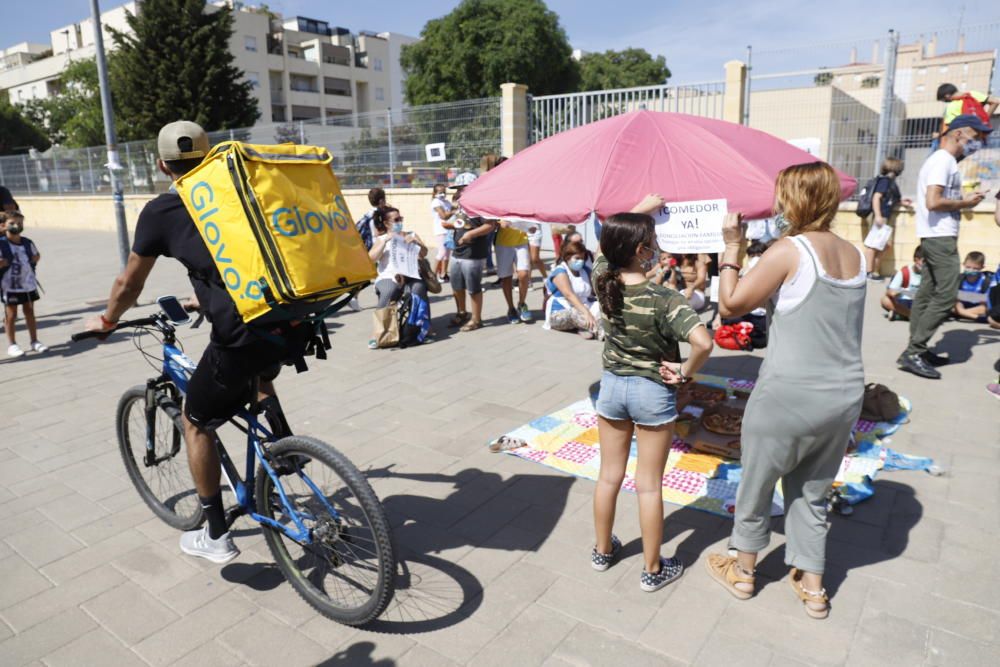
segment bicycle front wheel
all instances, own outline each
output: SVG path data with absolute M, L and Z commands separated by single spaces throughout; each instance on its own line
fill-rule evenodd
M 312 438 L 292 436 L 280 440 L 269 448 L 274 466 L 283 471 L 280 482 L 289 504 L 300 517 L 312 536 L 309 543 L 299 543 L 279 529 L 263 524 L 264 536 L 279 568 L 302 598 L 326 617 L 347 625 L 362 625 L 378 617 L 391 601 L 395 588 L 396 557 L 388 520 L 376 495 L 357 467 L 333 447 Z M 255 493 L 258 513 L 291 528 L 295 525 L 271 477 L 258 465 Z
M 117 411 L 117 428 L 120 451 L 127 473 L 140 496 L 158 518 L 175 528 L 182 530 L 191 530 L 199 526 L 203 519 L 203 511 L 194 486 L 183 445 L 183 434 L 179 406 L 167 401 L 157 406 L 153 414 L 152 451 L 147 453 L 147 427 L 149 423 L 147 414 L 146 387 L 137 386 L 127 390 L 120 400 Z

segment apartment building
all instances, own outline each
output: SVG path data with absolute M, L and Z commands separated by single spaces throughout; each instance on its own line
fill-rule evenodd
M 959 38 L 956 51 L 938 54 L 938 38 L 934 35 L 925 44 L 922 40 L 911 44 L 903 44 L 898 47 L 894 86 L 894 93 L 905 104 L 906 134 L 915 136 L 928 134 L 936 129 L 943 111 L 943 104 L 936 99 L 936 91 L 941 84 L 950 83 L 961 89 L 989 92 L 997 57 L 997 50 L 968 52 L 964 50 L 964 38 Z M 830 84 L 846 92 L 877 112 L 881 109 L 882 96 L 885 68 L 877 41 L 874 46 L 870 62 L 858 62 L 856 49 L 852 51 L 850 64 L 828 69 Z
M 23 103 L 32 99 L 44 99 L 58 94 L 61 89 L 60 76 L 72 60 L 89 59 L 95 56 L 93 19 L 87 18 L 82 21 L 50 31 L 50 44 L 19 43 L 0 52 L 0 91 L 5 92 L 12 103 Z M 106 48 L 112 43 L 109 28 L 127 31 L 126 13 L 135 13 L 137 2 L 130 2 L 102 13 L 101 17 L 103 38 Z
M 325 21 L 303 17 L 282 18 L 263 8 L 226 0 L 205 6 L 207 11 L 216 11 L 224 5 L 233 9 L 233 33 L 229 46 L 237 66 L 253 86 L 260 113 L 259 123 L 335 118 L 339 116 L 403 107 L 404 103 L 399 55 L 403 45 L 414 42 L 417 38 L 391 33 L 352 32 Z M 0 52 L 0 92 L 4 90 L 14 104 L 58 94 L 61 88 L 60 75 L 72 60 L 94 57 L 92 20 L 85 20 L 50 32 L 50 45 L 23 43 Z M 105 47 L 113 47 L 107 27 L 128 31 L 125 14 L 141 10 L 141 0 L 102 13 Z

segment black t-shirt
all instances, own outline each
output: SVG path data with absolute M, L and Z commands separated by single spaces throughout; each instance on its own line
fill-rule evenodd
M 478 260 L 485 259 L 489 256 L 489 234 L 485 234 L 474 239 L 469 244 L 459 244 L 460 239 L 464 236 L 465 233 L 481 226 L 487 223 L 480 217 L 472 217 L 467 221 L 463 227 L 454 230 L 454 236 L 455 248 L 452 252 L 452 256 L 461 259 L 474 259 Z
M 0 210 L 3 210 L 9 204 L 13 204 L 16 211 L 18 207 L 16 200 L 13 197 L 10 191 L 4 186 L 0 186 Z
M 179 196 L 172 191 L 160 195 L 148 203 L 141 212 L 136 227 L 132 251 L 143 257 L 165 256 L 179 260 L 188 271 L 189 278 L 206 317 L 212 324 L 212 341 L 227 347 L 243 346 L 260 340 L 251 333 L 243 322 L 230 295 L 223 284 L 220 274 L 206 245 Z
M 883 196 L 880 201 L 882 217 L 888 220 L 894 207 L 899 203 L 901 196 L 895 179 L 884 176 L 880 176 L 876 181 L 873 194 L 879 193 Z

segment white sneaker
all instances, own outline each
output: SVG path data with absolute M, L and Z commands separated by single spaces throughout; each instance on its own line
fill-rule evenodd
M 18 358 L 24 356 L 25 353 L 23 349 L 21 348 L 15 343 L 10 345 L 7 350 L 8 356 L 12 358 Z
M 349 300 L 349 307 L 355 312 L 359 312 L 361 309 L 358 299 L 356 297 Z
M 228 531 L 214 541 L 208 536 L 208 525 L 200 529 L 184 532 L 180 538 L 180 549 L 186 554 L 207 559 L 215 563 L 224 564 L 237 557 L 240 553 L 233 542 Z
M 43 353 L 48 351 L 48 347 L 37 340 L 31 343 L 31 349 L 35 352 L 39 353 Z

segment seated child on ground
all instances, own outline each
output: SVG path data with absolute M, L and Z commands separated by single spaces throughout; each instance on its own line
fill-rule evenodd
M 918 245 L 914 252 L 912 264 L 905 266 L 894 274 L 881 300 L 882 307 L 891 321 L 899 319 L 908 320 L 916 292 L 920 285 L 924 260 L 923 247 Z
M 963 263 L 963 273 L 959 288 L 958 298 L 953 311 L 958 318 L 981 322 L 985 322 L 988 308 L 987 303 L 987 293 L 992 276 L 992 272 L 984 271 L 985 257 L 983 253 L 976 251 L 968 253 Z

